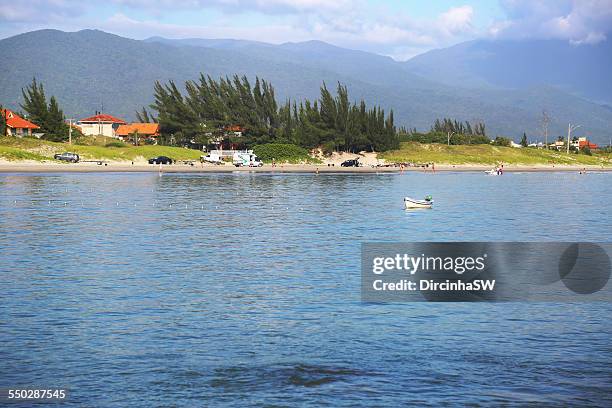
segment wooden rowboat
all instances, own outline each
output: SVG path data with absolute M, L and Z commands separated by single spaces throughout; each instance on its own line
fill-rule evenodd
M 407 197 L 404 198 L 404 204 L 406 209 L 425 208 L 432 208 L 433 204 L 433 200 L 428 196 L 425 200 L 418 200 Z

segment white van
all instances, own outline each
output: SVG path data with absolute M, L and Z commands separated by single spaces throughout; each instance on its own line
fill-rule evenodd
M 200 158 L 202 162 L 210 163 L 215 164 L 219 164 L 217 165 L 223 164 L 223 162 L 220 155 L 215 153 L 209 153 L 209 154 L 201 156 Z
M 250 151 L 246 152 L 234 153 L 233 158 L 233 164 L 237 167 L 259 167 L 263 166 L 263 162 L 254 154 Z

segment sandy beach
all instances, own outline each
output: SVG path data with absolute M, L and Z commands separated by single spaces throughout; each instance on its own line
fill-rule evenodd
M 161 173 L 219 173 L 242 172 L 285 173 L 379 173 L 420 172 L 434 173 L 432 168 L 412 167 L 378 167 L 371 165 L 365 165 L 361 167 L 342 167 L 336 164 L 332 166 L 327 164 L 288 164 L 273 166 L 268 164 L 261 167 L 236 167 L 232 165 L 204 165 L 197 163 L 192 166 L 184 164 L 161 165 Z M 0 173 L 45 173 L 80 172 L 84 173 L 101 172 L 119 173 L 124 172 L 160 172 L 160 166 L 140 163 L 132 164 L 128 162 L 108 162 L 100 165 L 95 163 L 64 163 L 50 162 L 46 163 L 22 161 L 14 162 L 0 161 Z M 612 167 L 591 166 L 537 165 L 504 165 L 504 172 L 579 172 L 584 169 L 588 171 L 607 172 L 612 171 Z M 490 166 L 464 164 L 466 165 L 435 165 L 435 172 L 483 172 L 492 168 Z

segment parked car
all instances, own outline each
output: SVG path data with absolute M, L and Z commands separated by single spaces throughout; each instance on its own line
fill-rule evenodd
M 159 156 L 149 159 L 148 162 L 150 164 L 170 164 L 174 163 L 174 160 L 166 156 Z
M 65 152 L 63 153 L 54 155 L 54 159 L 62 161 L 66 161 L 69 162 L 76 163 L 80 160 L 80 156 L 75 153 Z
M 355 159 L 350 159 L 343 162 L 341 164 L 342 167 L 361 167 L 361 163 L 359 163 L 359 159 L 357 158 Z

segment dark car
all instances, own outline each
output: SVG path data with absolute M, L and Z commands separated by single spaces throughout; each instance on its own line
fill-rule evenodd
M 75 163 L 76 163 L 80 160 L 80 156 L 77 154 L 68 152 L 64 152 L 64 153 L 54 155 L 54 159 L 64 161 Z
M 171 164 L 175 161 L 174 160 L 166 156 L 157 156 L 159 157 L 152 158 L 148 160 L 148 163 L 151 164 Z
M 360 159 L 350 159 L 341 163 L 341 166 L 344 167 L 360 167 L 361 165 L 358 160 Z

